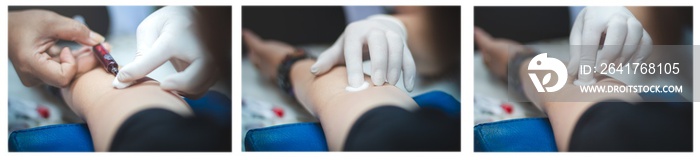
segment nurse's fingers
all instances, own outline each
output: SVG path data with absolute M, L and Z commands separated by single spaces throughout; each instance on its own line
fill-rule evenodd
M 362 55 L 363 43 L 362 34 L 347 31 L 345 37 L 343 48 L 348 78 L 348 82 L 349 86 L 357 88 L 363 84 L 364 80 L 364 75 L 362 65 Z
M 343 54 L 343 49 L 344 39 L 344 35 L 341 35 L 337 41 L 329 48 L 327 49 L 319 55 L 316 62 L 312 65 L 310 69 L 311 73 L 317 76 L 325 73 L 329 71 L 331 68 L 339 63 L 341 63 L 344 58 L 342 52 Z
M 386 77 L 388 58 L 387 36 L 385 36 L 385 32 L 381 30 L 374 30 L 369 32 L 367 36 L 367 42 L 370 54 L 369 54 L 372 66 L 371 79 L 374 85 L 378 86 L 383 85 L 386 80 Z

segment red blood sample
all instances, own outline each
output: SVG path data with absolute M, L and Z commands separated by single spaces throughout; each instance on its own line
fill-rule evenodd
M 506 113 L 511 114 L 512 114 L 513 110 L 513 106 L 511 104 L 507 103 L 503 103 L 500 105 L 501 107 Z
M 280 117 L 280 118 L 284 116 L 284 110 L 282 108 L 278 107 L 274 107 L 272 110 L 276 115 L 276 116 Z
M 47 118 L 50 116 L 50 113 L 48 108 L 44 106 L 40 105 L 36 108 L 36 110 L 39 114 L 42 117 L 46 119 Z
M 92 47 L 94 55 L 99 61 L 102 65 L 105 70 L 115 75 L 118 73 L 118 65 L 111 55 L 109 53 L 104 47 L 101 43 Z

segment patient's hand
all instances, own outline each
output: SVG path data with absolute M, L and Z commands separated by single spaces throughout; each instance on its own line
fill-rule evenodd
M 72 82 L 75 78 L 79 77 L 86 72 L 94 68 L 99 67 L 99 62 L 95 58 L 91 49 L 91 46 L 82 46 L 80 49 L 71 51 L 71 53 L 75 59 L 78 69 L 76 74 L 71 81 Z M 61 51 L 61 47 L 54 45 L 46 52 L 51 56 L 53 61 L 60 61 L 58 55 Z M 109 51 L 111 51 L 111 45 L 105 42 L 101 44 Z
M 251 62 L 260 70 L 265 77 L 271 79 L 275 79 L 277 75 L 277 71 L 278 67 L 282 62 L 287 55 L 292 53 L 296 50 L 290 45 L 282 42 L 271 40 L 263 40 L 250 30 L 244 30 L 243 33 L 244 42 L 250 51 L 250 54 L 249 54 Z
M 509 39 L 498 38 L 494 38 L 486 32 L 479 27 L 475 27 L 474 33 L 475 35 L 475 41 L 480 50 L 482 54 L 483 60 L 490 72 L 499 78 L 505 81 L 507 77 L 507 66 L 511 58 L 518 52 L 524 52 L 530 50 L 518 42 L 513 41 Z

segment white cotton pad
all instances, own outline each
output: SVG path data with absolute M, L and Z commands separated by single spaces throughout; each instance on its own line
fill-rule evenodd
M 113 81 L 113 86 L 118 89 L 122 89 L 128 87 L 134 83 L 134 81 L 128 83 L 124 83 L 119 81 L 115 78 Z
M 348 86 L 346 87 L 346 91 L 350 92 L 354 92 L 363 90 L 369 87 L 370 84 L 369 83 L 365 81 L 361 86 L 356 88 L 354 87 Z M 371 62 L 369 61 L 363 61 L 363 73 L 367 76 L 371 76 L 370 72 L 371 70 Z
M 346 91 L 350 92 L 354 92 L 363 90 L 368 88 L 370 84 L 369 83 L 365 81 L 360 87 L 354 87 L 348 86 L 346 87 Z M 363 61 L 363 73 L 367 76 L 371 76 L 370 72 L 371 70 L 371 62 L 369 61 Z
M 369 87 L 369 83 L 365 81 L 361 86 L 356 88 L 356 87 L 347 86 L 345 89 L 346 89 L 346 91 L 350 92 L 354 92 L 361 91 L 368 88 Z

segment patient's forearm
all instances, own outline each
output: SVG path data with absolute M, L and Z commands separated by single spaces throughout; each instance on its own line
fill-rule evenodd
M 590 106 L 598 102 L 611 99 L 616 99 L 631 102 L 639 100 L 639 96 L 634 93 L 598 93 L 594 94 L 581 92 L 580 86 L 574 85 L 573 82 L 577 77 L 568 77 L 564 86 L 559 90 L 553 93 L 545 92 L 537 92 L 535 86 L 529 84 L 534 84 L 527 73 L 530 72 L 527 68 L 528 63 L 531 59 L 524 60 L 519 69 L 520 80 L 526 97 L 539 108 L 546 111 L 553 107 L 559 106 L 563 102 L 577 102 L 575 103 L 566 103 L 566 106 L 574 105 L 581 106 Z M 624 83 L 613 78 L 605 76 L 598 76 L 596 81 L 598 82 L 592 85 L 624 85 Z
M 110 74 L 99 68 L 95 68 L 77 77 L 69 87 L 62 89 L 64 99 L 74 112 L 83 118 L 88 124 L 96 151 L 105 151 L 109 149 L 112 139 L 123 122 L 132 115 L 142 110 L 150 108 L 160 108 L 172 111 L 184 116 L 188 116 L 192 114 L 190 109 L 182 99 L 175 95 L 165 91 L 160 88 L 159 83 L 151 80 L 136 84 L 131 87 L 124 89 L 114 89 L 111 83 L 115 76 Z
M 527 73 L 527 63 L 522 63 L 520 69 L 520 79 L 523 85 L 523 89 L 528 99 L 547 114 L 554 132 L 555 140 L 559 151 L 567 151 L 571 135 L 579 118 L 588 108 L 597 103 L 606 100 L 615 99 L 630 102 L 639 101 L 641 98 L 636 93 L 607 93 L 609 94 L 599 93 L 593 94 L 581 92 L 579 87 L 573 84 L 575 77 L 568 77 L 568 80 L 562 89 L 554 93 L 546 93 L 537 92 L 534 85 L 527 84 L 534 84 Z M 598 77 L 598 82 L 592 85 L 624 85 L 624 83 L 609 77 Z M 528 62 L 531 60 L 526 60 L 522 62 Z M 575 101 L 572 97 L 576 97 Z
M 332 69 L 329 72 L 317 77 L 310 73 L 309 68 L 315 62 L 312 60 L 303 60 L 294 64 L 290 74 L 294 88 L 294 92 L 298 100 L 306 109 L 319 118 L 323 128 L 328 144 L 330 150 L 341 150 L 347 136 L 353 124 L 362 114 L 371 109 L 384 105 L 392 105 L 402 107 L 411 110 L 419 107 L 407 93 L 392 85 L 386 84 L 382 86 L 371 86 L 364 90 L 356 92 L 348 92 L 344 89 L 347 85 L 347 75 L 345 67 L 339 66 Z M 366 82 L 371 80 L 367 77 L 365 77 Z

